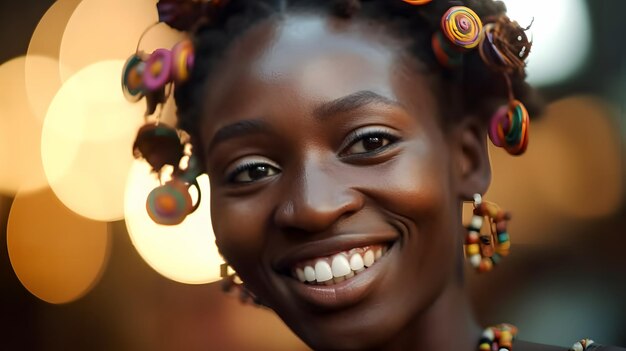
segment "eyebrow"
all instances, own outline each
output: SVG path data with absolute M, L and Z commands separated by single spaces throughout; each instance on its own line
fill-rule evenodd
M 315 108 L 313 113 L 316 118 L 323 119 L 330 116 L 351 111 L 370 104 L 382 104 L 390 106 L 402 106 L 399 102 L 370 91 L 361 91 L 345 96 L 329 102 L 326 102 Z M 206 150 L 211 150 L 216 145 L 230 139 L 245 137 L 250 135 L 271 132 L 272 128 L 268 123 L 260 119 L 246 119 L 224 126 L 217 131 L 208 145 Z
M 211 141 L 208 145 L 207 150 L 211 150 L 215 145 L 230 139 L 244 137 L 255 134 L 266 133 L 272 129 L 268 123 L 260 119 L 250 119 L 246 120 L 243 120 L 224 126 L 217 131 Z
M 318 118 L 323 118 L 334 115 L 351 111 L 370 104 L 381 104 L 391 106 L 402 106 L 399 102 L 370 91 L 361 91 L 345 96 L 329 102 L 326 102 L 315 108 L 314 115 Z

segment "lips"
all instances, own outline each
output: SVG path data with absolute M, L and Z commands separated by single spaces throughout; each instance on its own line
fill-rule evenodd
M 365 297 L 371 289 L 381 281 L 388 266 L 399 246 L 394 244 L 399 237 L 399 232 L 391 231 L 387 233 L 379 233 L 375 235 L 338 235 L 325 240 L 306 243 L 291 250 L 275 262 L 274 266 L 288 287 L 295 295 L 310 304 L 327 309 L 342 308 L 356 303 Z

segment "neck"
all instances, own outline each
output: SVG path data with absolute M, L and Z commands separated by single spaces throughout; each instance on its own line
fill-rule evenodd
M 466 292 L 459 284 L 452 283 L 429 308 L 412 320 L 391 342 L 386 344 L 382 349 L 387 351 L 406 350 L 470 351 L 477 350 L 482 329 L 475 320 Z

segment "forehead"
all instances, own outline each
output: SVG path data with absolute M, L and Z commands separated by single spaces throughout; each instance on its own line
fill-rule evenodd
M 259 108 L 263 109 L 278 101 L 289 102 L 302 108 L 314 108 L 316 104 L 334 100 L 361 91 L 370 91 L 393 100 L 409 104 L 414 102 L 411 97 L 420 89 L 423 94 L 430 95 L 422 75 L 416 73 L 421 70 L 417 61 L 405 53 L 405 43 L 393 37 L 379 24 L 371 22 L 345 20 L 316 15 L 298 14 L 264 22 L 252 28 L 231 45 L 214 71 L 209 82 L 205 110 L 211 116 L 209 125 L 216 128 L 238 116 L 249 118 L 256 117 Z

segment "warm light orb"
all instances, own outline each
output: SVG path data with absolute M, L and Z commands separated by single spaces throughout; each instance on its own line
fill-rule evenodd
M 40 143 L 42 124 L 40 120 L 36 118 L 30 107 L 26 92 L 25 71 L 27 62 L 25 57 L 19 57 L 6 62 L 0 65 L 0 194 L 13 195 L 19 190 L 25 191 L 41 189 L 47 182 L 43 169 L 40 153 Z M 49 66 L 48 59 L 38 56 L 30 58 L 30 63 L 42 69 Z
M 107 224 L 86 219 L 75 214 L 66 208 L 56 197 L 50 189 L 46 188 L 35 193 L 18 193 L 13 202 L 8 220 L 7 231 L 7 247 L 11 264 L 18 278 L 25 288 L 39 298 L 50 303 L 58 304 L 71 302 L 85 295 L 99 280 L 104 270 L 109 256 L 110 240 Z
M 160 274 L 172 280 L 189 284 L 199 284 L 212 282 L 220 279 L 220 273 L 219 266 L 223 261 L 217 250 L 210 217 L 210 195 L 209 180 L 207 176 L 203 175 L 198 178 L 202 199 L 199 208 L 179 225 L 171 226 L 158 225 L 151 220 L 146 210 L 146 200 L 149 193 L 160 184 L 146 162 L 136 160 L 128 177 L 125 201 L 125 215 L 127 228 L 134 246 L 145 261 Z M 192 198 L 196 201 L 198 195 L 192 192 Z
M 617 123 L 618 109 L 598 98 L 589 96 L 573 96 L 554 102 L 547 107 L 543 116 L 531 122 L 529 148 L 522 157 L 512 157 L 501 149 L 490 147 L 492 171 L 492 183 L 485 198 L 497 203 L 514 213 L 509 228 L 515 237 L 515 243 L 550 245 L 561 245 L 563 238 L 554 233 L 567 233 L 567 226 L 575 228 L 578 224 L 591 219 L 612 215 L 621 205 L 624 190 L 619 129 Z
M 73 73 L 95 62 L 106 60 L 126 60 L 135 50 L 139 39 L 143 31 L 149 26 L 157 22 L 158 16 L 155 0 L 83 0 L 76 8 L 66 26 L 61 45 L 59 59 L 62 65 L 61 74 L 63 80 L 67 79 Z M 182 37 L 181 33 L 171 29 L 165 25 L 160 24 L 149 31 L 142 42 L 140 49 L 150 52 L 159 47 L 171 48 Z
M 585 62 L 589 54 L 591 42 L 591 26 L 587 6 L 583 0 L 503 0 L 507 7 L 507 15 L 524 27 L 533 24 L 528 34 L 533 43 L 531 53 L 528 59 L 528 80 L 530 84 L 538 86 L 550 85 L 565 80 L 577 72 Z
M 56 0 L 50 7 L 42 17 L 34 31 L 30 41 L 27 53 L 29 55 L 41 55 L 58 59 L 60 51 L 61 41 L 67 24 L 76 7 L 80 4 L 81 0 Z
M 125 61 L 104 61 L 89 66 L 78 72 L 65 83 L 53 99 L 43 125 L 41 148 L 44 169 L 52 189 L 67 207 L 79 214 L 92 219 L 104 221 L 114 221 L 123 218 L 124 189 L 127 175 L 133 160 L 132 147 L 137 131 L 142 124 L 145 104 L 127 102 L 122 94 L 119 79 Z
M 541 127 L 536 146 L 542 157 L 537 157 L 535 169 L 542 169 L 541 175 L 534 178 L 536 185 L 546 202 L 565 214 L 572 217 L 582 219 L 596 218 L 609 215 L 619 208 L 623 198 L 622 157 L 619 129 L 619 108 L 611 105 L 599 98 L 588 96 L 572 96 L 555 102 L 549 105 L 543 118 L 534 124 Z
M 58 60 L 46 56 L 30 55 L 25 57 L 25 84 L 28 101 L 30 107 L 35 116 L 41 121 L 43 121 L 52 100 L 60 88 L 62 84 L 60 77 Z

